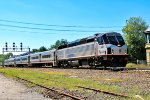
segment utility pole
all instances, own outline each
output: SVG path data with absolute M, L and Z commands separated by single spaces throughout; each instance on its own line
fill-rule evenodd
M 23 43 L 21 41 L 20 46 L 21 47 L 17 47 L 15 44 L 15 42 L 13 42 L 13 46 L 12 47 L 8 47 L 8 43 L 6 41 L 5 45 L 6 46 L 2 48 L 2 67 L 4 67 L 4 59 L 5 61 L 4 57 L 4 53 L 7 52 L 29 52 L 29 56 L 30 54 L 30 48 L 28 47 L 23 47 Z

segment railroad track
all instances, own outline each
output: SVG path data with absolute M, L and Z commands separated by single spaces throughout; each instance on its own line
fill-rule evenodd
M 102 93 L 111 95 L 116 96 L 128 98 L 133 98 L 125 94 L 122 94 L 111 92 L 98 89 L 91 88 L 82 86 L 75 86 L 75 87 L 84 89 L 91 90 L 97 92 L 101 92 Z M 56 82 L 60 82 L 61 81 L 57 81 L 44 78 L 39 77 L 39 78 L 47 80 Z M 67 84 L 68 83 L 63 82 L 63 84 Z
M 38 86 L 46 89 L 54 92 L 60 94 L 58 95 L 62 95 L 73 99 L 74 100 L 82 100 L 86 98 L 82 96 L 82 97 L 78 95 L 77 97 L 77 95 L 73 95 L 72 93 L 67 92 L 67 93 L 63 91 L 59 91 L 53 88 L 51 88 L 38 84 L 28 80 L 15 76 L 13 76 L 21 80 L 34 84 Z M 102 90 L 92 88 L 81 86 L 76 86 L 74 87 L 82 88 L 87 90 L 91 90 L 97 92 L 101 92 L 102 93 L 111 95 L 121 97 L 129 98 L 133 98 L 135 97 L 131 97 L 125 94 L 116 93 Z M 56 82 L 60 82 L 61 81 L 52 80 L 48 78 L 44 78 L 40 77 L 39 78 L 47 80 Z M 66 82 L 62 82 L 64 84 L 68 84 Z M 134 70 L 133 67 L 132 70 Z M 129 70 L 131 69 L 130 67 Z M 137 68 L 136 70 L 138 70 Z M 145 70 L 144 68 L 143 70 Z M 3 74 L 5 74 L 4 72 Z
M 60 91 L 56 90 L 52 88 L 47 87 L 33 82 L 19 77 L 15 76 L 13 76 L 21 80 L 28 82 L 28 83 L 35 84 L 35 85 L 43 88 L 57 93 L 60 95 L 61 95 L 72 98 L 74 100 L 83 100 L 83 98 L 82 98 L 78 96 L 77 96 L 67 93 Z
M 100 92 L 111 95 L 116 96 L 117 96 L 128 98 L 132 98 L 129 96 L 124 94 L 120 94 L 112 92 L 101 90 L 96 89 L 92 88 L 85 87 L 81 86 L 76 86 L 79 88 L 81 88 L 94 91 L 96 92 Z
M 103 67 L 98 67 L 98 68 L 90 68 L 90 67 L 80 67 L 80 68 L 52 68 L 52 67 L 26 67 L 26 68 L 38 68 L 39 69 L 45 68 L 46 69 L 48 68 L 48 69 L 91 69 L 91 70 L 106 70 L 107 71 L 107 70 L 111 70 L 111 71 L 130 71 L 131 70 L 132 71 L 133 70 L 133 71 L 150 71 L 150 68 L 125 68 L 125 67 L 122 67 L 121 70 L 120 67 L 117 67 L 117 69 L 114 70 L 113 69 L 112 67 L 108 67 L 105 69 Z M 18 68 L 18 67 L 14 67 L 14 68 Z M 13 67 L 10 67 L 10 68 L 13 68 Z M 9 68 L 9 67 L 8 67 Z M 23 68 L 23 67 L 22 68 Z
M 150 71 L 150 68 L 126 68 L 126 67 L 116 67 L 116 69 L 114 69 L 112 67 L 107 67 L 106 69 L 103 68 L 103 67 L 98 67 L 98 68 L 91 68 L 91 67 L 88 67 L 86 66 L 86 67 L 79 67 L 79 68 L 77 68 L 75 67 L 75 68 L 60 68 L 60 69 L 91 69 L 92 70 L 130 71 L 130 70 L 133 70 L 134 71 L 135 70 L 135 71 Z M 58 69 L 58 68 L 54 68 L 54 69 Z M 48 67 L 46 67 L 47 69 Z M 52 69 L 53 69 L 53 68 Z
M 146 70 L 150 71 L 150 68 L 124 68 L 124 70 L 142 70 L 140 71 L 144 70 L 142 71 Z
M 53 89 L 55 88 L 50 88 L 36 83 L 25 79 L 21 78 L 17 76 L 12 76 L 20 80 L 22 80 L 32 84 L 36 84 L 35 85 L 45 89 L 51 91 L 60 95 L 62 95 L 73 99 L 74 100 L 84 100 L 85 98 L 86 97 L 82 97 L 74 95 L 71 93 L 66 93 L 59 90 Z M 125 94 L 123 94 L 112 92 L 102 90 L 98 89 L 92 88 L 81 86 L 75 86 L 75 87 L 84 89 L 88 90 L 92 90 L 93 91 L 102 93 L 107 94 L 114 96 L 128 98 L 135 98 L 130 96 L 129 96 Z M 39 77 L 39 78 L 52 81 L 59 82 L 59 81 L 52 80 L 45 78 Z M 64 84 L 68 84 L 66 83 L 64 82 Z M 3 74 L 5 74 L 4 72 Z

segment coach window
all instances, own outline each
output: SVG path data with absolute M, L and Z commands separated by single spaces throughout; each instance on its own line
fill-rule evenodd
M 42 58 L 50 58 L 52 56 L 50 55 L 43 55 Z
M 16 59 L 16 61 L 20 61 L 20 59 Z
M 38 59 L 38 56 L 34 57 L 31 58 L 33 59 Z
M 27 58 L 22 58 L 23 61 L 27 60 Z

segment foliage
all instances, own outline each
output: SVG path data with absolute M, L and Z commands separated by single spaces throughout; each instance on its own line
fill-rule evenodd
M 40 52 L 45 51 L 49 50 L 46 48 L 47 47 L 41 46 L 39 49 Z
M 6 53 L 8 54 L 4 55 L 4 59 L 7 59 L 13 56 L 13 54 L 11 53 Z
M 68 43 L 67 40 L 63 39 L 59 40 L 57 40 L 54 45 L 51 45 L 51 47 L 49 49 L 43 46 L 42 46 L 38 49 L 32 49 L 33 54 L 35 52 L 40 52 L 49 50 L 56 49 L 61 45 L 64 45 Z
M 39 52 L 39 50 L 37 49 L 32 49 L 33 54 L 35 52 Z
M 34 52 L 38 52 L 47 51 L 48 49 L 46 47 L 42 46 L 38 49 L 32 49 L 33 54 Z
M 8 53 L 4 55 L 4 60 L 9 58 L 10 57 L 14 55 L 12 53 Z M 0 63 L 2 63 L 2 54 L 0 54 Z
M 124 34 L 125 41 L 128 47 L 129 54 L 131 58 L 131 60 L 137 60 L 137 59 L 141 60 L 145 60 L 146 56 L 145 51 L 145 46 L 146 40 L 145 36 L 143 32 L 148 28 L 148 26 L 144 20 L 140 17 L 132 17 L 128 20 L 127 21 L 126 25 L 122 30 Z
M 51 45 L 50 50 L 55 49 L 57 49 L 60 45 L 64 45 L 68 43 L 67 40 L 63 39 L 59 40 L 57 40 L 54 45 Z

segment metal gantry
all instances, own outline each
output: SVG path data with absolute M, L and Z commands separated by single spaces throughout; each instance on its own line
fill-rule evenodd
M 8 47 L 8 43 L 6 41 L 5 45 L 6 46 L 2 48 L 2 65 L 4 68 L 4 53 L 7 52 L 12 52 L 10 53 L 15 52 L 29 52 L 30 55 L 30 48 L 28 47 L 23 47 L 23 43 L 21 41 L 20 46 L 21 47 L 17 47 L 15 44 L 15 42 L 13 42 L 13 46 L 12 47 Z

